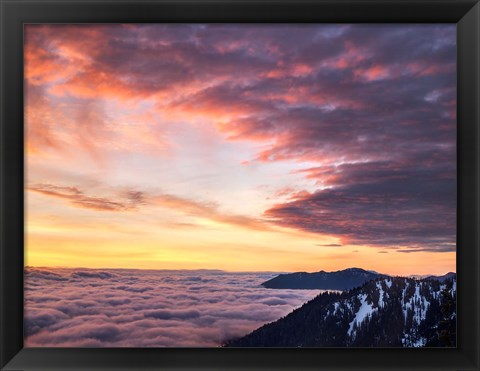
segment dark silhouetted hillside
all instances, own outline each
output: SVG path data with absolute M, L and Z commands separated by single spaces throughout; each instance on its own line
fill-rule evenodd
M 394 347 L 455 346 L 456 316 L 456 278 L 447 279 L 443 282 L 430 278 L 419 280 L 400 277 L 378 278 L 366 283 L 361 287 L 341 293 L 325 293 L 321 294 L 286 316 L 277 321 L 263 326 L 242 338 L 230 341 L 224 346 L 233 347 Z
M 362 285 L 366 282 L 379 278 L 387 276 L 378 273 L 357 268 L 351 268 L 343 270 L 330 272 L 321 271 L 314 273 L 301 272 L 286 274 L 282 274 L 267 281 L 262 284 L 264 287 L 274 289 L 313 289 L 336 290 L 348 290 Z

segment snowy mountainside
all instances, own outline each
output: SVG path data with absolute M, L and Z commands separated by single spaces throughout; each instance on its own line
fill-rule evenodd
M 265 325 L 242 338 L 229 341 L 225 346 L 238 347 L 408 347 L 439 346 L 455 346 L 456 301 L 456 279 L 450 279 L 443 282 L 432 279 L 416 279 L 400 277 L 388 277 L 369 281 L 362 286 L 342 293 L 322 293 L 291 313 L 275 322 Z

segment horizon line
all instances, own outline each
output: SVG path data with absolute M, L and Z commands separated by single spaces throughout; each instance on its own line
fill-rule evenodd
M 105 270 L 129 270 L 152 271 L 183 271 L 187 272 L 200 271 L 216 272 L 231 273 L 264 273 L 281 274 L 304 273 L 318 273 L 322 271 L 328 273 L 343 271 L 351 269 L 360 269 L 364 271 L 371 272 L 381 275 L 387 275 L 393 277 L 420 277 L 425 278 L 429 276 L 442 276 L 451 273 L 457 274 L 456 270 L 447 272 L 442 274 L 436 274 L 432 273 L 426 274 L 413 274 L 401 275 L 378 272 L 375 270 L 356 267 L 349 267 L 336 270 L 328 271 L 321 269 L 317 271 L 267 271 L 240 271 L 211 268 L 185 269 L 185 268 L 174 269 L 156 268 L 138 268 L 114 267 L 116 268 L 108 267 L 104 267 L 100 268 L 96 267 L 89 267 L 53 266 L 37 266 L 25 265 L 24 270 L 29 268 L 60 269 L 66 269 Z

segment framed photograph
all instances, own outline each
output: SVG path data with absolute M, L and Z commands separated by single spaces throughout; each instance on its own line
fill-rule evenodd
M 1 203 L 0 370 L 480 370 L 479 243 L 480 6 L 476 0 L 382 1 L 170 1 L 97 1 L 1 0 Z

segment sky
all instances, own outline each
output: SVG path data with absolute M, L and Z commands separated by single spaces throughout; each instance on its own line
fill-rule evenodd
M 456 25 L 315 25 L 130 24 L 124 25 L 25 25 L 26 225 L 26 266 L 169 269 L 221 269 L 229 271 L 316 271 L 359 267 L 391 274 L 441 274 L 456 270 Z

